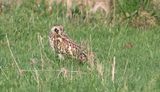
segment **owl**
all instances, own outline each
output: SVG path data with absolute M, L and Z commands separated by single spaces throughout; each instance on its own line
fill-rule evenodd
M 70 38 L 69 37 L 64 31 L 64 27 L 61 25 L 56 25 L 52 27 L 50 32 L 49 33 L 49 42 L 51 47 L 58 55 L 60 60 L 64 60 L 66 56 L 68 56 L 72 58 L 74 58 L 80 61 L 81 62 L 83 62 L 87 60 L 87 55 L 85 50 L 84 49 L 83 50 L 81 46 L 76 43 Z

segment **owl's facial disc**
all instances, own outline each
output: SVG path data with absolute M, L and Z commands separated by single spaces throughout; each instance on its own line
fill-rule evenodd
M 62 25 L 55 25 L 57 26 L 53 26 L 51 30 L 52 32 L 58 34 L 58 35 L 62 35 L 64 31 L 64 29 Z

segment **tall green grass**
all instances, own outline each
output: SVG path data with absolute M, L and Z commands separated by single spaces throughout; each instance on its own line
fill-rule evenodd
M 42 10 L 38 12 L 33 11 L 32 5 L 29 2 L 24 4 L 24 5 L 1 14 L 0 17 L 0 88 L 1 92 L 13 91 L 14 92 L 29 92 L 27 91 L 34 92 L 36 91 L 49 92 L 104 92 L 104 91 L 109 92 L 160 92 L 160 57 L 159 59 L 160 52 L 160 32 L 159 27 L 152 28 L 148 29 L 136 29 L 131 27 L 125 26 L 121 26 L 109 27 L 105 24 L 94 19 L 91 23 L 86 22 L 66 19 L 64 16 L 59 16 L 55 14 L 49 15 L 45 13 L 41 15 Z M 78 43 L 82 41 L 87 41 L 92 49 L 96 55 L 98 66 L 91 68 L 87 63 L 79 64 L 77 60 L 67 58 L 63 61 L 60 61 L 50 47 L 48 41 L 48 33 L 53 24 L 58 24 L 56 23 L 64 25 L 66 33 Z M 115 63 L 116 61 L 115 70 L 115 76 L 114 83 L 111 79 L 112 75 L 111 75 L 113 59 L 115 56 Z M 17 67 L 18 66 L 20 69 L 20 74 Z M 127 44 L 133 45 L 128 47 Z M 68 71 L 65 75 L 64 71 Z M 15 62 L 18 64 L 16 66 Z

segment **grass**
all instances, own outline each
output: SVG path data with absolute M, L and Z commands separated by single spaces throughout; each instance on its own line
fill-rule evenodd
M 1 92 L 13 91 L 14 92 L 33 92 L 37 91 L 48 92 L 89 92 L 132 92 L 160 92 L 160 57 L 159 59 L 160 51 L 160 32 L 159 27 L 157 27 L 146 29 L 136 29 L 131 27 L 125 26 L 118 26 L 110 28 L 101 22 L 96 21 L 96 20 L 90 23 L 85 23 L 81 21 L 77 22 L 76 20 L 69 20 L 61 16 L 53 15 L 41 14 L 33 11 L 32 9 L 26 8 L 27 6 L 16 8 L 11 11 L 0 14 L 0 88 Z M 56 55 L 51 49 L 48 42 L 48 33 L 53 24 L 58 24 L 56 23 L 64 25 L 66 32 L 74 39 L 78 42 L 87 40 L 98 58 L 97 62 L 101 65 L 97 68 L 91 69 L 89 65 L 85 64 L 80 64 L 75 60 L 71 59 L 67 59 L 63 61 L 59 61 Z M 115 65 L 115 77 L 114 82 L 112 81 L 111 68 L 112 63 L 115 56 L 116 67 Z M 20 74 L 17 67 L 17 65 L 20 69 Z M 99 73 L 102 72 L 102 75 Z M 17 64 L 16 66 L 15 61 Z

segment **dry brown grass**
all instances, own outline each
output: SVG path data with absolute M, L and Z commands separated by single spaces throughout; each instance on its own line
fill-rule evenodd
M 160 10 L 160 0 L 152 0 L 151 2 L 153 5 L 154 9 L 156 9 Z
M 156 24 L 156 18 L 150 14 L 150 13 L 145 10 L 140 10 L 142 9 L 139 10 L 137 15 L 133 17 L 131 22 L 132 26 L 139 28 L 143 28 L 148 27 L 156 26 L 157 22 Z
M 76 5 L 78 8 L 81 14 L 85 13 L 87 15 L 89 13 L 96 13 L 97 11 L 101 11 L 105 13 L 107 14 L 105 15 L 109 14 L 110 10 L 111 12 L 112 0 L 45 0 L 46 8 L 47 6 L 47 11 L 50 13 L 54 12 L 52 6 L 55 2 L 57 5 L 58 5 L 62 3 L 62 5 L 64 5 L 67 9 L 67 11 L 66 16 L 68 17 L 72 17 L 73 14 L 72 13 L 73 5 Z M 38 6 L 40 4 L 42 0 L 37 0 L 35 1 Z

